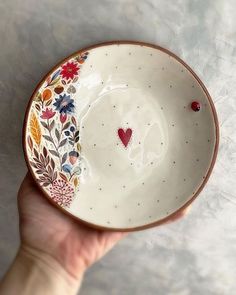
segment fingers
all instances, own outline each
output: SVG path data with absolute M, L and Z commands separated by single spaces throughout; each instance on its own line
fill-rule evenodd
M 165 223 L 171 223 L 180 219 L 187 215 L 190 211 L 191 210 L 191 206 L 189 204 L 189 206 L 185 208 L 176 214 L 169 220 Z

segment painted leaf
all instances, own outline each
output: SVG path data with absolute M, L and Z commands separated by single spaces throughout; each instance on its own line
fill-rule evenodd
M 45 158 L 47 155 L 47 151 L 45 147 L 43 147 L 43 154 Z
M 67 141 L 66 137 L 65 139 L 62 140 L 59 145 L 59 148 L 65 145 Z
M 66 161 L 67 156 L 67 152 L 65 153 L 64 154 L 62 158 L 62 163 L 63 165 Z
M 37 145 L 39 146 L 41 141 L 41 131 L 39 123 L 37 118 L 35 114 L 36 113 L 32 113 L 30 120 L 30 130 L 32 137 Z
M 35 108 L 39 111 L 41 110 L 41 108 L 39 104 L 35 104 Z
M 57 77 L 57 78 L 50 82 L 49 86 L 52 86 L 56 84 L 60 79 L 60 77 Z
M 74 180 L 74 185 L 76 188 L 79 182 L 77 176 Z
M 50 153 L 55 156 L 59 158 L 59 156 L 57 152 L 53 150 L 49 150 Z
M 55 130 L 55 134 L 58 141 L 59 143 L 60 139 L 60 134 L 57 128 Z
M 77 147 L 77 149 L 80 153 L 81 149 L 81 146 L 78 142 Z
M 70 122 L 67 122 L 64 126 L 62 130 L 63 131 L 67 129 L 70 125 Z
M 41 125 L 45 128 L 48 129 L 48 126 L 46 122 L 42 121 L 40 121 Z
M 76 120 L 74 116 L 72 116 L 71 120 L 74 125 L 76 125 Z
M 48 106 L 52 103 L 52 99 L 49 99 L 46 103 L 45 105 Z
M 50 123 L 49 128 L 50 132 L 54 127 L 55 123 L 55 120 L 54 120 Z
M 33 142 L 30 136 L 29 137 L 28 135 L 27 140 L 30 150 L 32 150 L 33 146 Z
M 42 136 L 48 141 L 53 142 L 52 138 L 50 136 L 44 135 Z
M 56 71 L 52 76 L 51 81 L 52 81 L 58 77 L 60 73 L 60 69 Z
M 59 172 L 60 177 L 67 182 L 69 180 L 67 178 L 63 173 Z
M 41 94 L 42 93 L 38 92 L 37 93 L 35 96 L 34 100 L 37 101 L 41 101 L 42 99 L 41 98 Z

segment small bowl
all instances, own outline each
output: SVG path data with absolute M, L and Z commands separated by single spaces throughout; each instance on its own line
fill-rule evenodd
M 191 203 L 204 187 L 213 168 L 217 154 L 219 137 L 217 115 L 211 98 L 206 88 L 191 68 L 172 52 L 158 46 L 140 42 L 116 41 L 92 46 L 79 51 L 62 61 L 47 74 L 36 88 L 29 102 L 25 116 L 23 140 L 25 158 L 29 169 L 35 181 L 44 194 L 54 205 L 75 218 L 93 227 L 101 229 L 125 231 L 138 230 L 158 225 L 172 218 Z

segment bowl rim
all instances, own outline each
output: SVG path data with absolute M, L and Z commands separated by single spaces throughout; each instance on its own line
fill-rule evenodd
M 101 230 L 112 231 L 127 232 L 138 231 L 158 226 L 174 219 L 195 200 L 205 186 L 212 172 L 216 159 L 218 151 L 219 145 L 219 124 L 215 107 L 212 99 L 207 89 L 204 84 L 198 76 L 189 65 L 185 63 L 182 59 L 175 54 L 169 50 L 161 46 L 145 42 L 140 41 L 128 40 L 113 40 L 115 41 L 104 42 L 85 47 L 75 52 L 67 57 L 63 59 L 54 66 L 40 81 L 35 88 L 27 104 L 24 119 L 22 133 L 22 140 L 23 152 L 26 164 L 29 171 L 34 181 L 39 189 L 51 204 L 52 204 L 58 208 L 64 213 L 71 217 L 75 220 L 79 221 L 83 224 L 95 229 Z M 205 94 L 211 107 L 211 109 L 213 116 L 215 128 L 215 134 L 216 138 L 215 142 L 214 151 L 211 162 L 205 177 L 203 181 L 200 186 L 190 199 L 183 205 L 178 209 L 166 217 L 150 223 L 144 225 L 132 227 L 122 228 L 116 228 L 103 226 L 92 223 L 84 220 L 76 216 L 69 212 L 53 201 L 47 193 L 43 189 L 37 180 L 30 165 L 29 160 L 27 153 L 26 142 L 26 133 L 28 118 L 32 103 L 35 95 L 44 82 L 48 75 L 54 72 L 59 66 L 72 58 L 77 55 L 95 48 L 110 46 L 111 45 L 136 45 L 143 46 L 155 49 L 163 52 L 174 58 L 175 60 L 179 62 L 193 75 L 194 79 L 198 82 Z

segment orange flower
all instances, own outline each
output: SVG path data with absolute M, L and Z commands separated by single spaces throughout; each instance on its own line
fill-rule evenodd
M 52 94 L 51 90 L 49 89 L 47 89 L 43 91 L 42 96 L 42 100 L 45 101 L 49 100 L 51 98 Z

